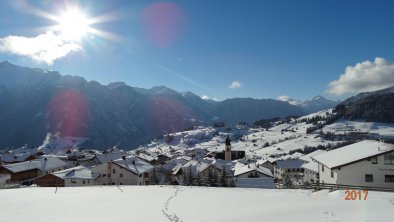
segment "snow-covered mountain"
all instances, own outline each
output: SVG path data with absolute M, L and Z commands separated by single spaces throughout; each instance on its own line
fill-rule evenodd
M 196 125 L 210 124 L 214 121 L 223 121 L 231 123 L 246 122 L 251 123 L 260 119 L 291 115 L 301 115 L 305 113 L 298 107 L 278 100 L 245 98 L 229 99 L 218 102 L 210 100 L 204 100 L 191 92 L 181 93 L 163 86 L 159 86 L 148 89 L 132 87 L 120 82 L 103 85 L 95 81 L 88 82 L 83 78 L 76 76 L 62 75 L 57 72 L 46 70 L 22 67 L 3 61 L 0 65 L 0 136 L 0 149 L 12 146 L 19 147 L 26 144 L 39 146 L 49 131 L 54 134 L 60 133 L 62 137 L 67 136 L 71 138 L 86 138 L 87 142 L 82 145 L 86 147 L 107 148 L 117 144 L 123 147 L 135 147 L 160 135 L 183 130 Z
M 394 123 L 394 86 L 388 88 L 376 91 L 370 92 L 361 93 L 355 96 L 349 98 L 337 106 L 337 108 L 344 116 L 346 118 L 350 120 L 361 120 L 388 123 Z
M 295 105 L 299 107 L 306 113 L 312 113 L 327 109 L 329 109 L 335 107 L 339 102 L 340 101 L 335 101 L 329 100 L 325 98 L 322 96 L 316 96 L 311 100 L 301 101 L 289 98 L 288 96 L 281 96 L 277 98 L 278 100 L 286 102 L 292 105 Z

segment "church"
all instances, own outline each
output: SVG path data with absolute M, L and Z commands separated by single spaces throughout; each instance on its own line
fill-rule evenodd
M 223 151 L 219 151 L 213 152 L 209 154 L 210 156 L 215 158 L 216 159 L 220 159 L 228 161 L 229 161 L 246 158 L 245 157 L 245 150 L 236 150 L 232 149 L 230 136 L 228 135 L 225 141 L 225 148 Z

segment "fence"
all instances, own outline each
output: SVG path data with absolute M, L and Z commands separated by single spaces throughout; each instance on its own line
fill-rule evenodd
M 323 189 L 336 190 L 368 190 L 377 191 L 394 192 L 394 186 L 393 188 L 379 187 L 363 186 L 347 185 L 343 184 L 315 183 L 310 183 L 308 184 L 300 185 L 286 186 L 288 187 L 281 185 L 277 185 L 277 188 L 284 189 L 310 189 L 319 190 Z

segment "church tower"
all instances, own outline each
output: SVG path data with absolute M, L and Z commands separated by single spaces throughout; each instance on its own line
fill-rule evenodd
M 228 135 L 225 142 L 225 160 L 231 161 L 231 141 L 229 135 Z

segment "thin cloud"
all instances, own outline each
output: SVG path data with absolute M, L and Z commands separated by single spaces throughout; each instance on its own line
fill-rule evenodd
M 290 96 L 284 95 L 280 96 L 278 96 L 277 99 L 278 100 L 287 102 L 285 101 L 289 101 L 290 98 L 288 97 Z
M 240 82 L 236 81 L 235 81 L 233 82 L 229 85 L 230 90 L 231 89 L 238 89 L 242 87 L 242 84 Z
M 345 73 L 341 75 L 339 79 L 331 82 L 328 86 L 327 92 L 331 94 L 339 96 L 349 93 L 357 93 L 364 92 L 373 91 L 389 87 L 394 85 L 394 63 L 378 57 L 373 61 L 368 60 L 358 63 L 354 66 L 350 66 L 346 67 Z
M 57 35 L 50 31 L 46 32 L 48 33 L 37 35 L 39 36 L 34 37 L 14 36 L 8 36 L 0 39 L 0 52 L 13 54 L 22 56 L 26 56 L 38 62 L 43 62 L 52 65 L 55 60 L 59 59 L 64 57 L 70 53 L 79 51 L 83 50 L 81 46 L 75 42 L 71 41 L 67 41 L 59 35 Z

